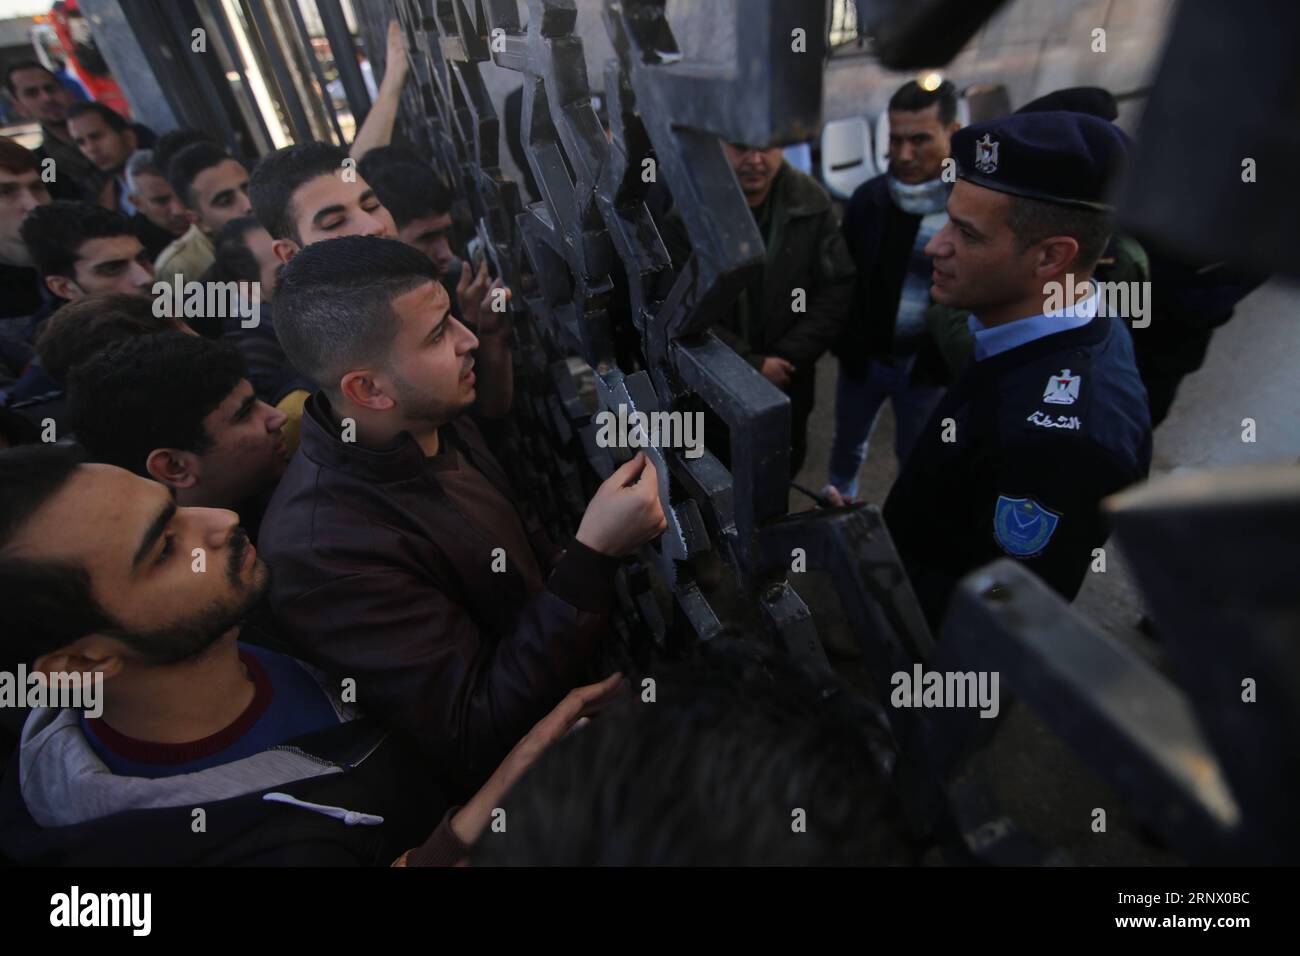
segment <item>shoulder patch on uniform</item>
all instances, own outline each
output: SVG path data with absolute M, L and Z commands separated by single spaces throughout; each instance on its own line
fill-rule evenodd
M 1063 370 L 1058 374 L 1050 377 L 1044 391 L 1042 402 L 1049 404 L 1071 405 L 1075 403 L 1079 397 L 1082 374 L 1072 374 L 1069 368 Z
M 999 495 L 995 509 L 994 522 L 994 536 L 1000 547 L 1009 554 L 1018 558 L 1028 558 L 1040 553 L 1047 545 L 1060 520 L 1061 515 L 1046 508 L 1031 498 L 1015 498 Z

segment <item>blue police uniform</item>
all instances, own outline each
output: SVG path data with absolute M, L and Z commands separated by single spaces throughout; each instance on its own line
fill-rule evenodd
M 927 619 L 938 628 L 956 582 L 969 572 L 1002 556 L 1019 560 L 1068 600 L 1074 598 L 1107 531 L 1099 506 L 1101 499 L 1147 477 L 1153 439 L 1146 394 L 1136 367 L 1130 333 L 1118 317 L 1098 315 L 1096 291 L 1060 314 L 1040 315 L 985 329 L 972 315 L 975 355 L 933 414 L 885 503 L 884 518 Z M 1107 179 L 1121 153 L 1107 152 L 1108 134 L 1094 127 L 1079 133 L 1079 124 L 1111 125 L 1079 114 L 1048 113 L 1011 117 L 959 131 L 952 140 L 960 175 L 979 185 L 1035 198 L 1097 208 Z M 1041 174 L 1077 166 L 1084 177 L 1063 190 Z M 984 160 L 978 173 L 971 168 L 970 157 Z

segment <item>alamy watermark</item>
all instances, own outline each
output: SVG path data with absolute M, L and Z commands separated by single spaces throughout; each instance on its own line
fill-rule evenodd
M 70 928 L 85 927 L 130 927 L 134 936 L 148 936 L 151 931 L 152 894 L 148 892 L 98 893 L 81 891 L 78 885 L 72 885 L 68 893 L 56 893 L 51 896 L 50 926 Z
M 103 674 L 99 672 L 54 672 L 48 675 L 39 671 L 28 672 L 26 666 L 20 663 L 16 672 L 0 671 L 0 708 L 49 708 L 82 710 L 87 718 L 97 718 L 103 714 Z
M 999 672 L 976 671 L 954 672 L 925 671 L 921 663 L 915 663 L 911 673 L 904 671 L 895 672 L 891 677 L 891 684 L 894 688 L 890 696 L 891 705 L 900 708 L 980 708 L 980 718 L 996 718 L 1000 712 L 999 691 Z
M 1073 273 L 1067 273 L 1064 282 L 1051 281 L 1044 285 L 1044 316 L 1073 318 L 1084 313 L 1081 306 L 1095 294 L 1097 311 L 1093 314 L 1130 320 L 1133 328 L 1145 328 L 1150 325 L 1151 282 L 1111 282 L 1083 280 L 1076 282 Z M 1075 290 L 1073 300 L 1066 294 L 1069 289 Z
M 239 318 L 241 327 L 246 329 L 255 328 L 260 324 L 260 281 L 200 282 L 196 281 L 184 282 L 182 275 L 176 274 L 171 283 L 164 280 L 157 281 L 152 288 L 154 298 L 153 311 L 154 316 L 179 319 L 199 317 L 210 318 Z
M 630 411 L 626 405 L 619 404 L 617 412 L 607 410 L 597 413 L 595 420 L 599 427 L 596 437 L 598 447 L 644 448 L 648 447 L 684 449 L 684 458 L 696 459 L 702 456 L 704 449 L 704 412 L 662 411 L 646 412 Z

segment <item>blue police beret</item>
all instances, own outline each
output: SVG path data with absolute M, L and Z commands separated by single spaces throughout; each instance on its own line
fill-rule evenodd
M 1006 193 L 1063 205 L 1108 211 L 1107 192 L 1120 170 L 1127 151 L 1128 139 L 1114 124 L 1084 113 L 1052 111 L 1016 114 L 962 128 L 953 135 L 951 143 L 959 177 L 979 186 Z

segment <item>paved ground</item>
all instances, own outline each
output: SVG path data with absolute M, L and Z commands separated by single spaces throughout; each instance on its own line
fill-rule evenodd
M 1153 476 L 1181 469 L 1198 469 L 1249 462 L 1296 461 L 1300 456 L 1300 406 L 1295 369 L 1300 355 L 1300 285 L 1270 282 L 1244 301 L 1232 321 L 1215 335 L 1203 369 L 1185 379 L 1170 414 L 1155 433 Z M 979 759 L 995 782 L 998 799 L 1007 812 L 1048 845 L 1064 847 L 1076 863 L 1104 865 L 1175 863 L 1178 859 L 1142 836 L 1110 789 L 1025 708 L 1014 708 L 1007 714 L 991 744 Z M 1089 576 L 1074 606 L 1106 634 L 1128 646 L 1159 668 L 1163 666 L 1158 643 L 1136 630 L 1143 606 L 1118 547 L 1108 547 L 1108 572 Z M 836 362 L 827 355 L 818 366 L 818 405 L 810 425 L 808 462 L 796 481 L 815 490 L 824 486 L 831 439 Z M 881 504 L 896 475 L 892 413 L 887 407 L 878 423 L 860 481 L 863 499 Z M 800 590 L 832 636 L 841 630 L 832 595 L 812 580 Z M 1108 833 L 1092 834 L 1089 825 L 1094 807 L 1108 809 Z M 836 662 L 849 676 L 856 670 L 850 647 Z M 1256 442 L 1242 441 L 1244 418 L 1255 420 Z M 807 510 L 809 500 L 792 491 L 791 510 Z

